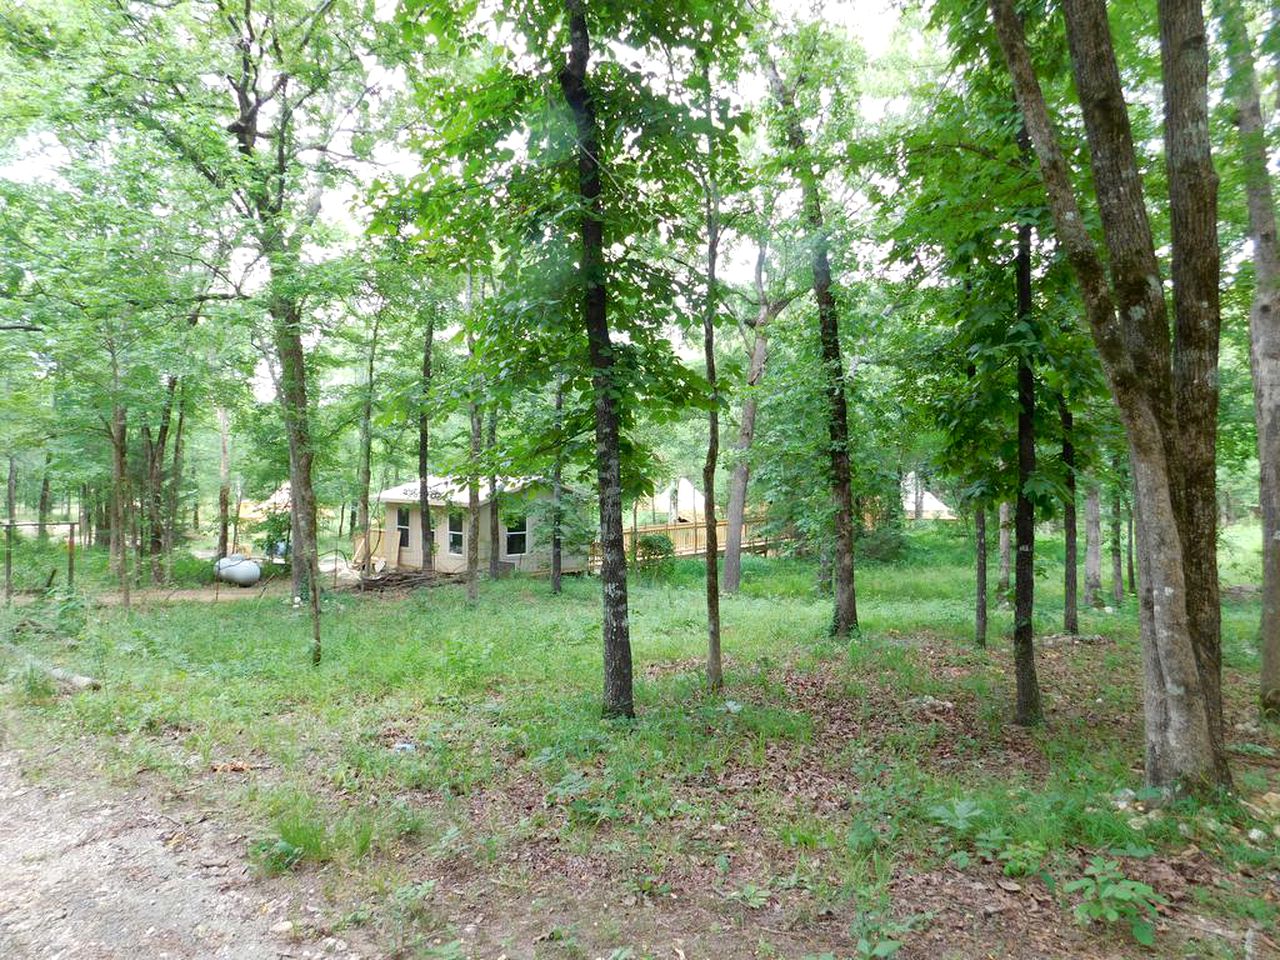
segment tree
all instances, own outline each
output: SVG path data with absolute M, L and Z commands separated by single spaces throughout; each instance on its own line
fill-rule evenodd
M 1060 244 L 1075 273 L 1100 357 L 1127 432 L 1136 486 L 1139 547 L 1148 782 L 1160 788 L 1198 790 L 1230 781 L 1221 741 L 1216 576 L 1211 531 L 1215 521 L 1200 510 L 1212 492 L 1213 432 L 1214 401 L 1212 368 L 1217 342 L 1217 246 L 1213 214 L 1216 187 L 1209 158 L 1207 107 L 1207 55 L 1201 10 L 1195 0 L 1165 0 L 1160 9 L 1162 63 L 1165 68 L 1166 138 L 1173 216 L 1175 339 L 1170 347 L 1163 291 L 1105 6 L 1097 0 L 1072 0 L 1064 5 L 1068 42 L 1091 152 L 1094 179 L 1112 271 L 1110 278 L 1085 227 L 1071 178 L 1029 53 L 1023 28 L 1010 0 L 990 0 L 995 29 L 1039 163 Z
M 1263 585 L 1260 642 L 1261 653 L 1260 702 L 1263 715 L 1280 718 L 1280 243 L 1277 239 L 1276 205 L 1268 162 L 1266 133 L 1253 51 L 1242 0 L 1217 0 L 1215 5 L 1230 72 L 1228 88 L 1235 106 L 1253 258 L 1254 290 L 1250 313 L 1250 358 L 1253 381 L 1259 474 L 1259 502 L 1262 524 Z

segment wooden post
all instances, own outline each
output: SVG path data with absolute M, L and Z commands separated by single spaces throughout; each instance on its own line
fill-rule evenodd
M 74 590 L 75 561 L 76 531 L 77 523 L 71 522 L 69 526 L 69 534 L 67 543 L 68 551 L 67 576 L 67 586 L 69 591 Z

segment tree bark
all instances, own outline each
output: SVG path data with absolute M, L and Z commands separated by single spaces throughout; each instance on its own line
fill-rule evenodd
M 1112 493 L 1110 512 L 1110 547 L 1112 574 L 1112 586 L 1113 600 L 1117 607 L 1123 605 L 1124 597 L 1123 566 L 1122 553 L 1123 548 L 1122 525 L 1122 502 L 1118 487 Z
M 1127 528 L 1126 535 L 1126 576 L 1129 594 L 1136 596 L 1137 592 L 1135 572 L 1134 551 L 1134 519 L 1132 505 L 1132 501 L 1126 499 L 1126 524 Z
M 835 538 L 832 581 L 835 604 L 832 633 L 836 638 L 845 638 L 858 629 L 855 587 L 854 554 L 854 527 L 845 376 L 840 344 L 838 312 L 833 294 L 827 235 L 822 212 L 819 176 L 809 157 L 808 141 L 795 105 L 794 91 L 784 84 L 775 64 L 769 60 L 770 83 L 774 97 L 783 112 L 792 173 L 800 183 L 804 219 L 811 233 L 809 240 L 812 270 L 812 283 L 817 309 L 824 386 L 827 397 L 827 421 Z
M 1176 437 L 1179 429 L 1195 433 L 1203 426 L 1199 414 L 1180 425 L 1174 411 L 1174 382 L 1164 298 L 1105 7 L 1103 0 L 1069 0 L 1064 5 L 1074 75 L 1083 111 L 1110 270 L 1103 263 L 1087 231 L 1012 0 L 991 0 L 992 16 L 1023 115 L 1035 148 L 1060 244 L 1077 277 L 1096 346 L 1128 435 L 1135 488 L 1145 685 L 1146 771 L 1148 783 L 1157 788 L 1198 790 L 1231 782 L 1210 704 L 1217 678 L 1206 682 L 1191 607 L 1198 609 L 1204 593 L 1189 605 L 1188 595 L 1204 584 L 1189 583 L 1186 554 L 1195 550 L 1212 555 L 1213 540 L 1195 545 L 1183 538 L 1181 456 L 1189 445 Z M 1161 3 L 1162 53 L 1169 57 L 1171 15 L 1181 23 L 1200 19 L 1196 0 L 1170 0 Z M 1172 152 L 1197 154 L 1201 136 L 1178 119 L 1165 125 L 1184 139 Z M 1169 85 L 1168 97 L 1200 97 L 1203 84 Z M 1177 47 L 1204 52 L 1203 38 L 1185 37 L 1171 41 Z M 1206 352 L 1198 342 L 1185 345 L 1198 355 L 1184 366 L 1199 369 Z M 1186 244 L 1190 235 L 1185 228 L 1178 233 L 1178 243 Z M 1201 198 L 1204 187 L 1192 184 L 1187 190 Z M 1171 157 L 1171 171 L 1183 161 Z M 1208 251 L 1216 257 L 1216 240 Z
M 112 444 L 111 551 L 120 590 L 121 604 L 124 609 L 129 609 L 131 596 L 130 583 L 128 529 L 129 479 L 127 465 L 127 418 L 125 408 L 117 402 L 113 407 L 110 435 Z
M 1262 588 L 1260 706 L 1264 717 L 1280 720 L 1280 247 L 1277 236 L 1277 216 L 1253 49 L 1240 0 L 1216 0 L 1230 72 L 1228 88 L 1236 108 L 1236 122 L 1239 133 L 1253 257 L 1255 287 L 1250 311 L 1251 359 L 1260 472 L 1259 501 L 1262 526 Z
M 563 378 L 557 378 L 554 403 L 556 440 L 554 456 L 552 484 L 552 502 L 551 571 L 550 584 L 553 595 L 559 595 L 562 591 L 562 567 L 563 485 L 562 481 L 563 463 L 562 451 L 563 447 Z
M 480 516 L 480 503 L 478 469 L 482 452 L 483 430 L 483 417 L 477 401 L 473 398 L 468 405 L 470 430 L 469 439 L 468 490 L 468 517 L 466 552 L 466 595 L 469 603 L 475 603 L 478 598 Z M 474 357 L 474 343 L 469 341 L 469 346 Z
M 319 574 L 316 529 L 316 504 L 311 476 L 314 453 L 311 438 L 304 348 L 301 333 L 301 318 L 298 305 L 290 299 L 273 294 L 270 310 L 274 321 L 274 338 L 280 369 L 280 401 L 287 433 L 290 461 L 291 512 L 294 535 L 292 546 L 292 564 L 296 576 L 301 572 L 305 578 L 297 580 L 299 595 L 309 598 L 312 623 L 312 664 L 318 666 L 322 656 L 319 595 Z
M 357 497 L 355 523 L 358 530 L 366 536 L 366 551 L 371 557 L 372 544 L 367 541 L 371 538 L 370 521 L 370 498 L 372 439 L 372 415 L 376 390 L 375 367 L 380 329 L 381 311 L 375 311 L 370 334 L 369 348 L 365 360 L 365 388 L 361 403 L 358 433 Z M 418 456 L 421 463 L 421 449 Z
M 734 467 L 730 478 L 722 584 L 724 592 L 734 594 L 740 589 L 742 544 L 745 520 L 745 509 L 750 477 L 750 450 L 753 443 L 758 407 L 758 387 L 764 373 L 768 354 L 768 324 L 788 305 L 791 297 L 769 302 L 764 281 L 764 270 L 767 258 L 767 241 L 762 237 L 759 243 L 755 268 L 755 286 L 758 304 L 753 333 L 742 411 L 736 443 Z
M 215 560 L 228 556 L 228 538 L 230 523 L 231 474 L 230 465 L 230 434 L 227 411 L 224 407 L 218 406 L 215 411 L 219 434 L 219 482 L 218 505 L 218 534 Z
M 708 151 L 704 185 L 704 217 L 707 234 L 706 251 L 705 301 L 703 315 L 704 359 L 712 403 L 708 415 L 708 437 L 703 472 L 705 531 L 705 593 L 708 631 L 707 674 L 708 688 L 714 692 L 723 689 L 723 671 L 721 645 L 717 518 L 715 494 L 715 480 L 719 449 L 719 397 L 715 351 L 715 323 L 718 303 L 717 272 L 720 235 L 720 199 L 716 177 L 715 136 L 713 128 L 708 134 Z M 703 60 L 706 117 L 709 127 L 714 128 L 715 119 L 709 63 Z
M 1011 565 L 1012 517 L 1011 505 L 1008 501 L 1004 501 L 999 504 L 998 513 L 999 533 L 998 537 L 999 565 L 997 588 L 997 593 L 1002 604 L 1007 604 L 1008 600 L 1011 580 Z
M 596 451 L 602 561 L 604 674 L 604 715 L 608 717 L 633 717 L 634 711 L 625 550 L 623 534 L 619 413 L 616 406 L 615 360 L 608 322 L 601 185 L 599 128 L 594 99 L 587 85 L 590 42 L 583 0 L 566 0 L 571 42 L 568 60 L 558 76 L 560 85 L 573 117 L 577 136 L 578 191 L 581 202 L 579 274 L 584 287 L 584 315 L 595 397 Z
M 179 510 L 183 480 L 184 448 L 186 401 L 184 389 L 180 385 L 177 400 L 177 417 L 174 435 L 171 469 L 166 484 L 166 504 L 162 548 L 164 567 L 164 578 L 167 583 L 172 581 L 173 557 L 180 520 Z
M 1044 720 L 1036 671 L 1034 648 L 1034 543 L 1035 521 L 1034 505 L 1028 494 L 1028 485 L 1036 466 L 1035 433 L 1035 376 L 1028 357 L 1024 354 L 1019 357 L 1017 374 L 1019 407 L 1017 423 L 1018 445 L 1018 488 L 1015 513 L 1016 557 L 1015 569 L 1014 648 L 1016 687 L 1015 723 L 1026 726 L 1038 724 Z M 1031 227 L 1027 223 L 1018 226 L 1016 266 L 1017 314 L 1020 321 L 1029 322 L 1032 309 L 1031 266 Z
M 489 522 L 488 534 L 489 546 L 488 576 L 491 581 L 499 578 L 501 557 L 500 522 L 500 507 L 498 489 L 498 480 L 494 465 L 496 452 L 497 408 L 491 405 L 488 411 L 485 445 L 485 452 L 491 469 L 488 476 L 489 496 L 488 510 Z
M 17 496 L 17 466 L 15 454 L 9 453 L 8 458 L 8 465 L 6 491 L 6 518 L 11 523 L 16 522 Z
M 1086 489 L 1085 531 L 1086 536 L 1085 583 L 1085 605 L 1095 608 L 1102 606 L 1101 545 L 1101 515 L 1100 492 L 1096 483 L 1090 483 Z
M 430 399 L 433 375 L 432 368 L 432 357 L 435 328 L 435 307 L 429 307 L 423 344 L 423 352 L 421 368 L 418 426 L 417 465 L 419 488 L 419 530 L 422 546 L 422 571 L 434 571 L 434 537 L 431 524 L 429 480 L 430 424 Z M 365 490 L 368 483 L 366 469 Z M 372 383 L 372 363 L 370 373 Z
M 975 514 L 975 643 L 980 648 L 985 648 L 987 644 L 988 623 L 987 518 L 985 506 L 979 506 Z
M 1067 634 L 1074 635 L 1079 633 L 1078 605 L 1078 583 L 1077 490 L 1076 461 L 1073 437 L 1073 416 L 1064 394 L 1059 393 L 1058 400 L 1059 417 L 1062 431 L 1062 456 L 1065 474 L 1066 496 L 1064 503 L 1064 528 L 1065 550 L 1064 575 L 1064 630 Z
M 42 542 L 48 539 L 48 526 L 51 509 L 51 480 L 50 475 L 52 456 L 51 451 L 46 449 L 40 487 L 37 511 L 37 539 Z

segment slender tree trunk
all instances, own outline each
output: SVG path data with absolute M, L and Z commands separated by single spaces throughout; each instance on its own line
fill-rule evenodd
M 1015 721 L 1022 726 L 1042 723 L 1043 715 L 1034 654 L 1034 539 L 1035 521 L 1034 506 L 1028 494 L 1028 485 L 1036 466 L 1035 435 L 1035 377 L 1028 357 L 1022 355 L 1019 360 L 1017 375 L 1019 407 L 1017 424 L 1018 444 L 1018 489 L 1015 515 L 1016 555 L 1015 572 L 1015 615 L 1014 648 L 1016 687 Z M 1017 284 L 1017 312 L 1020 321 L 1029 323 L 1032 309 L 1031 272 L 1031 226 L 1024 224 L 1019 226 L 1016 264 Z
M 839 318 L 832 287 L 827 234 L 823 218 L 818 175 L 808 160 L 808 142 L 795 104 L 794 91 L 784 84 L 773 61 L 769 61 L 770 83 L 775 98 L 784 113 L 787 144 L 792 154 L 789 165 L 801 188 L 804 218 L 811 233 L 809 240 L 812 264 L 812 282 L 817 308 L 824 385 L 827 396 L 827 420 L 835 535 L 832 579 L 835 604 L 832 632 L 835 637 L 845 638 L 858 629 L 855 587 L 854 554 L 854 526 L 847 404 L 844 369 L 840 345 Z
M 999 534 L 998 546 L 999 558 L 999 566 L 997 588 L 997 593 L 1002 604 L 1008 604 L 1011 579 L 1011 566 L 1012 516 L 1011 507 L 1009 501 L 1004 501 L 999 504 L 998 512 Z
M 562 506 L 563 490 L 562 478 L 563 462 L 562 454 L 563 444 L 563 378 L 557 378 L 555 395 L 555 418 L 556 444 L 554 456 L 552 484 L 552 498 L 551 575 L 551 588 L 553 595 L 559 595 L 562 591 L 562 540 L 563 510 Z
M 489 526 L 488 535 L 489 547 L 488 576 L 491 581 L 499 578 L 501 557 L 500 522 L 500 508 L 497 477 L 494 466 L 496 452 L 497 408 L 491 405 L 488 411 L 485 445 L 486 456 L 490 465 L 490 471 L 488 476 L 489 496 L 488 510 Z
M 913 507 L 913 520 L 918 521 L 923 520 L 924 514 L 924 489 L 923 478 L 918 465 L 912 475 L 915 480 L 913 494 L 914 498 Z
M 578 190 L 581 201 L 581 255 L 579 274 L 583 284 L 584 312 L 595 399 L 596 445 L 602 561 L 604 668 L 604 715 L 610 717 L 632 717 L 634 713 L 625 549 L 622 521 L 622 504 L 619 413 L 617 408 L 614 361 L 607 316 L 606 267 L 604 256 L 604 212 L 601 198 L 600 143 L 595 103 L 587 84 L 590 43 L 583 0 L 566 0 L 571 42 L 567 63 L 560 73 L 559 82 L 574 119 L 577 138 Z
M 708 414 L 708 438 L 703 471 L 704 505 L 706 537 L 705 550 L 705 593 L 708 631 L 707 682 L 713 692 L 723 688 L 723 671 L 721 645 L 718 554 L 718 535 L 715 492 L 716 469 L 719 453 L 719 397 L 715 351 L 715 323 L 718 303 L 717 272 L 720 235 L 720 199 L 716 177 L 715 134 L 708 133 L 708 150 L 704 197 L 705 224 L 707 233 L 706 256 L 706 287 L 703 317 L 704 359 L 711 396 L 711 407 Z M 709 62 L 703 62 L 706 120 L 714 128 L 715 120 Z
M 1122 553 L 1123 545 L 1122 529 L 1122 504 L 1120 494 L 1117 488 L 1112 491 L 1110 515 L 1110 547 L 1112 574 L 1112 584 L 1113 600 L 1117 607 L 1123 604 L 1124 598 L 1123 566 Z
M 17 467 L 15 454 L 9 453 L 8 458 L 8 466 L 6 492 L 6 518 L 11 524 L 17 520 Z
M 370 497 L 372 438 L 372 416 L 376 390 L 375 368 L 382 313 L 376 310 L 373 317 L 368 353 L 365 358 L 365 388 L 361 403 L 358 436 L 359 449 L 357 467 L 357 497 L 355 521 L 358 530 L 371 538 L 370 523 Z M 366 553 L 374 546 L 366 541 Z M 418 482 L 423 483 L 421 475 Z
M 173 556 L 180 519 L 179 509 L 184 478 L 183 471 L 186 400 L 184 387 L 180 386 L 177 401 L 177 417 L 174 435 L 171 469 L 166 484 L 166 504 L 162 542 L 162 553 L 164 565 L 164 578 L 166 582 L 172 582 Z
M 987 644 L 988 622 L 988 580 L 987 561 L 988 557 L 987 536 L 987 516 L 985 506 L 979 505 L 975 514 L 975 643 L 980 648 L 985 648 Z
M 419 529 L 422 546 L 422 571 L 434 571 L 434 537 L 431 523 L 429 482 L 430 422 L 430 403 L 432 383 L 432 356 L 434 344 L 435 312 L 434 306 L 429 306 L 424 337 L 421 369 L 418 426 L 417 461 L 419 489 Z
M 51 451 L 45 450 L 44 465 L 42 472 L 37 511 L 37 539 L 42 542 L 48 540 L 48 532 L 47 528 L 51 511 L 51 480 L 50 476 L 52 456 Z
M 128 530 L 129 479 L 127 465 L 127 420 L 125 408 L 117 403 L 113 408 L 111 427 L 111 441 L 113 454 L 111 538 L 111 552 L 114 559 L 122 606 L 127 610 L 130 606 L 130 585 Z
M 1126 500 L 1126 524 L 1127 528 L 1126 545 L 1126 576 L 1129 595 L 1137 595 L 1134 554 L 1134 518 L 1131 500 Z
M 469 603 L 476 603 L 478 597 L 480 521 L 479 466 L 482 453 L 483 433 L 483 416 L 474 395 L 468 406 L 470 430 L 469 440 L 468 489 L 468 518 L 466 552 L 466 595 Z M 468 337 L 469 350 L 474 357 L 474 342 Z M 473 384 L 474 391 L 479 392 L 479 384 Z M 494 491 L 490 490 L 491 498 Z
M 1058 405 L 1062 434 L 1062 457 L 1065 471 L 1066 493 L 1064 508 L 1065 561 L 1064 566 L 1064 630 L 1067 634 L 1074 635 L 1079 633 L 1078 605 L 1078 539 L 1076 502 L 1077 498 L 1076 460 L 1073 438 L 1073 416 L 1064 394 L 1059 393 Z
M 218 536 L 216 548 L 216 560 L 227 556 L 229 552 L 228 538 L 230 519 L 231 474 L 230 465 L 230 434 L 227 411 L 224 407 L 218 406 L 215 411 L 219 434 L 219 482 L 218 505 Z
M 1251 359 L 1260 470 L 1259 501 L 1262 525 L 1262 588 L 1260 705 L 1264 716 L 1280 720 L 1280 244 L 1277 237 L 1277 215 L 1267 152 L 1267 142 L 1252 44 L 1247 29 L 1244 11 L 1239 0 L 1216 0 L 1230 71 L 1229 90 L 1236 108 L 1253 256 L 1255 287 L 1250 313 Z
M 742 543 L 745 523 L 745 511 L 750 475 L 750 450 L 753 442 L 758 406 L 758 386 L 764 374 L 768 349 L 767 328 L 770 320 L 782 310 L 790 300 L 768 302 L 764 279 L 764 269 L 767 258 L 767 242 L 762 238 L 759 243 L 755 271 L 755 282 L 758 304 L 739 429 L 735 450 L 734 468 L 731 475 L 727 511 L 726 540 L 722 584 L 724 591 L 732 595 L 740 588 Z
M 1166 136 L 1174 228 L 1175 289 L 1177 341 L 1171 357 L 1165 301 L 1104 1 L 1070 0 L 1063 5 L 1075 82 L 1082 108 L 1110 267 L 1104 265 L 1087 231 L 1012 0 L 990 0 L 996 30 L 1036 152 L 1060 244 L 1077 277 L 1098 351 L 1128 435 L 1135 486 L 1144 672 L 1147 781 L 1156 788 L 1197 790 L 1231 783 L 1219 734 L 1215 671 L 1207 598 L 1217 592 L 1212 537 L 1196 539 L 1205 529 L 1200 509 L 1214 479 L 1201 468 L 1214 456 L 1204 409 L 1188 410 L 1193 400 L 1213 409 L 1216 378 L 1206 362 L 1216 356 L 1216 245 L 1212 168 L 1208 165 L 1207 54 L 1199 0 L 1160 0 L 1161 44 L 1166 76 Z M 1204 282 L 1213 273 L 1213 290 Z
M 1091 483 L 1086 488 L 1086 518 L 1085 522 L 1086 542 L 1085 581 L 1085 605 L 1095 608 L 1102 605 L 1101 548 L 1101 515 L 1100 492 L 1097 484 Z

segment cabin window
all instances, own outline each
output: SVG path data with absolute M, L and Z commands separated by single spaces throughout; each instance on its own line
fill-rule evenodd
M 506 524 L 506 556 L 519 556 L 527 553 L 527 517 L 523 515 L 507 517 Z
M 462 555 L 464 551 L 463 514 L 459 511 L 451 511 L 448 516 L 448 552 L 452 555 Z
M 396 522 L 398 534 L 399 548 L 408 548 L 410 541 L 410 510 L 406 507 L 397 507 Z

